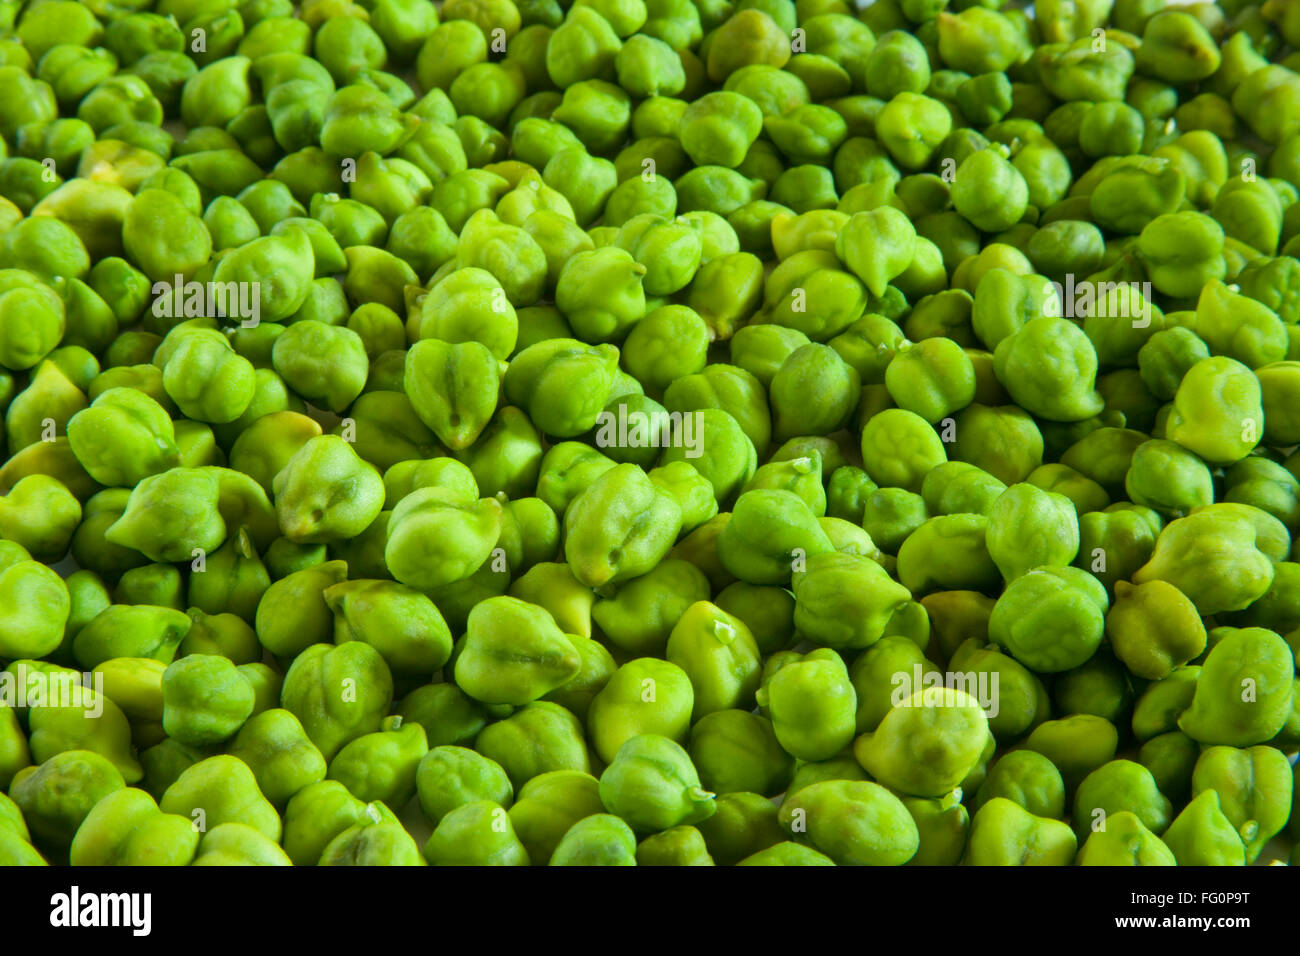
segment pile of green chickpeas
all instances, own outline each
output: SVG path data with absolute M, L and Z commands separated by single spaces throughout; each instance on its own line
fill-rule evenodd
M 1300 553 L 1300 4 L 1290 0 L 1038 0 L 1031 10 L 993 0 L 203 0 L 0 0 L 0 865 L 1237 865 L 1300 862 Z

